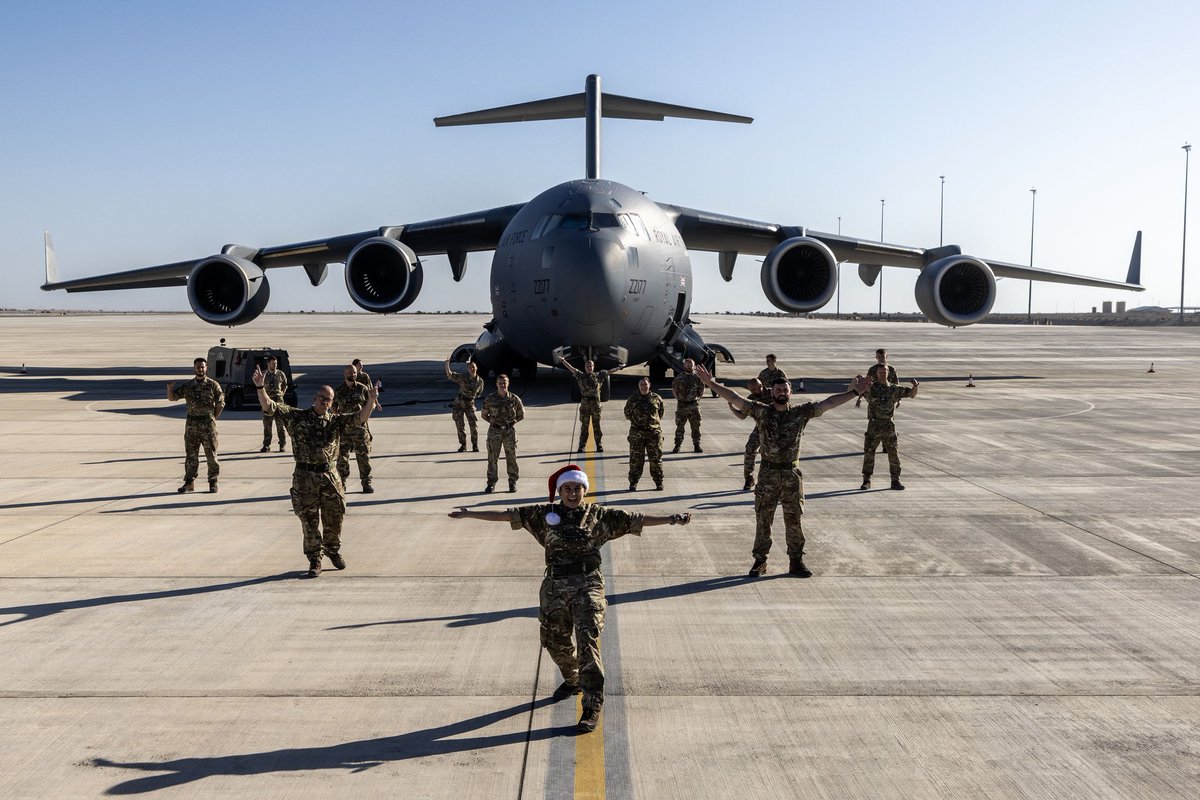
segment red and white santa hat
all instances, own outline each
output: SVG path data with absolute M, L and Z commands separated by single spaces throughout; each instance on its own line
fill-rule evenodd
M 558 494 L 559 488 L 566 483 L 576 483 L 581 484 L 586 492 L 589 488 L 589 482 L 587 474 L 578 465 L 568 464 L 551 474 L 548 481 L 549 497 L 550 502 L 554 501 Z

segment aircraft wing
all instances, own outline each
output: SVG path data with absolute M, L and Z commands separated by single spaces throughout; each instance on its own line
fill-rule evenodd
M 449 254 L 456 279 L 461 278 L 466 253 L 494 249 L 508 223 L 524 205 L 518 204 L 433 220 L 394 226 L 297 243 L 256 249 L 237 245 L 227 245 L 219 252 L 246 260 L 263 269 L 304 266 L 314 281 L 328 263 L 344 263 L 355 247 L 374 236 L 396 239 L 409 247 L 416 255 Z M 41 288 L 46 291 L 59 290 L 77 292 L 187 285 L 189 275 L 196 266 L 212 256 L 64 281 L 59 279 L 52 243 L 47 232 L 45 236 L 46 254 L 46 280 Z
M 899 245 L 810 230 L 806 228 L 752 220 L 661 203 L 660 207 L 672 218 L 689 249 L 721 253 L 721 276 L 730 281 L 735 254 L 767 255 L 779 244 L 796 237 L 808 237 L 826 245 L 838 262 L 858 263 L 864 275 L 875 273 L 883 266 L 921 269 L 944 257 L 961 254 L 961 249 L 954 245 L 932 248 Z M 980 258 L 999 277 L 1138 291 L 1145 290 L 1140 284 L 1141 231 L 1138 231 L 1126 281 L 1109 280 Z

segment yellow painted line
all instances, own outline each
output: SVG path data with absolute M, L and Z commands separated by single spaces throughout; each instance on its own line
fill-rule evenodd
M 602 800 L 606 799 L 604 736 L 604 719 L 602 711 L 600 722 L 595 731 L 589 734 L 582 734 L 575 737 L 575 766 L 574 797 L 578 800 Z M 595 436 L 590 436 L 581 466 L 589 477 L 589 484 L 594 490 L 599 488 L 596 484 L 596 468 L 594 444 Z M 576 698 L 576 720 L 582 713 L 582 694 Z

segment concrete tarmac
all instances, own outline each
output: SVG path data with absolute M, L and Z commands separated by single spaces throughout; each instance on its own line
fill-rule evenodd
M 546 500 L 546 478 L 576 442 L 577 416 L 562 372 L 513 381 L 528 410 L 518 430 L 521 476 L 518 492 L 484 495 L 484 453 L 458 454 L 441 360 L 477 335 L 485 316 L 267 315 L 244 329 L 215 329 L 188 315 L 74 315 L 0 316 L 0 797 L 525 798 L 1193 798 L 1200 783 L 1200 435 L 1194 423 L 1200 386 L 1200 330 L 987 326 L 950 330 L 930 325 L 701 316 L 703 336 L 735 352 L 718 377 L 744 384 L 770 350 L 813 400 L 841 390 L 886 345 L 901 377 L 921 380 L 920 397 L 902 402 L 896 414 L 906 492 L 887 490 L 887 456 L 877 456 L 874 490 L 859 492 L 865 411 L 849 403 L 810 423 L 803 440 L 808 581 L 787 576 L 781 514 L 767 577 L 749 579 L 754 497 L 742 489 L 742 450 L 750 428 L 717 399 L 702 399 L 704 452 L 666 456 L 666 491 L 627 492 L 624 399 L 635 391 L 639 369 L 618 375 L 604 410 L 605 454 L 587 453 L 593 500 L 639 511 L 693 513 L 689 527 L 655 527 L 605 546 L 607 705 L 597 734 L 576 735 L 577 702 L 549 698 L 561 677 L 538 643 L 537 606 L 543 551 L 531 537 L 501 524 L 446 518 L 458 504 L 493 509 Z M 181 496 L 183 404 L 166 402 L 165 381 L 189 379 L 192 359 L 224 337 L 233 345 L 288 348 L 304 405 L 356 355 L 384 385 L 384 412 L 373 418 L 375 494 L 361 495 L 353 463 L 343 549 L 349 568 L 304 580 L 300 527 L 289 506 L 291 452 L 261 454 L 260 414 L 228 411 L 220 418 L 220 493 L 198 492 Z M 664 386 L 666 405 L 669 450 L 675 406 Z

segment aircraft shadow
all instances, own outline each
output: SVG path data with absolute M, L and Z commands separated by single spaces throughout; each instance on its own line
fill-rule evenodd
M 210 508 L 214 506 L 225 506 L 251 504 L 265 502 L 286 500 L 290 501 L 290 495 L 264 496 L 258 496 L 243 498 L 214 499 L 210 493 L 202 489 L 197 492 L 199 496 L 195 501 L 140 506 L 123 509 L 102 509 L 97 513 L 106 514 L 122 514 L 146 511 Z M 203 485 L 203 480 L 198 478 L 197 482 Z
M 97 768 L 112 768 L 164 773 L 125 781 L 106 790 L 105 795 L 130 795 L 158 791 L 216 776 L 247 776 L 286 772 L 326 770 L 345 770 L 351 773 L 361 772 L 390 762 L 460 753 L 576 735 L 575 725 L 524 730 L 501 734 L 464 736 L 518 715 L 531 714 L 556 702 L 548 696 L 449 724 L 386 737 L 359 740 L 321 747 L 305 747 L 208 757 L 183 758 L 157 762 L 119 762 L 96 757 L 89 762 Z
M 635 591 L 607 594 L 608 606 L 612 606 L 686 596 L 740 586 L 750 581 L 762 581 L 786 578 L 785 573 L 751 579 L 742 575 L 707 578 L 685 583 Z M 432 617 L 390 620 L 342 625 L 328 628 L 329 631 L 353 630 L 382 626 L 437 622 L 445 622 L 447 628 L 468 627 L 515 619 L 538 619 L 538 607 L 530 607 Z
M 0 622 L 0 627 L 47 617 L 67 611 L 126 603 L 196 595 L 230 590 L 295 578 L 305 572 L 294 571 L 267 576 L 223 583 L 168 590 L 120 595 L 114 595 L 57 602 L 18 606 L 0 607 L 0 616 L 20 615 L 17 618 Z

